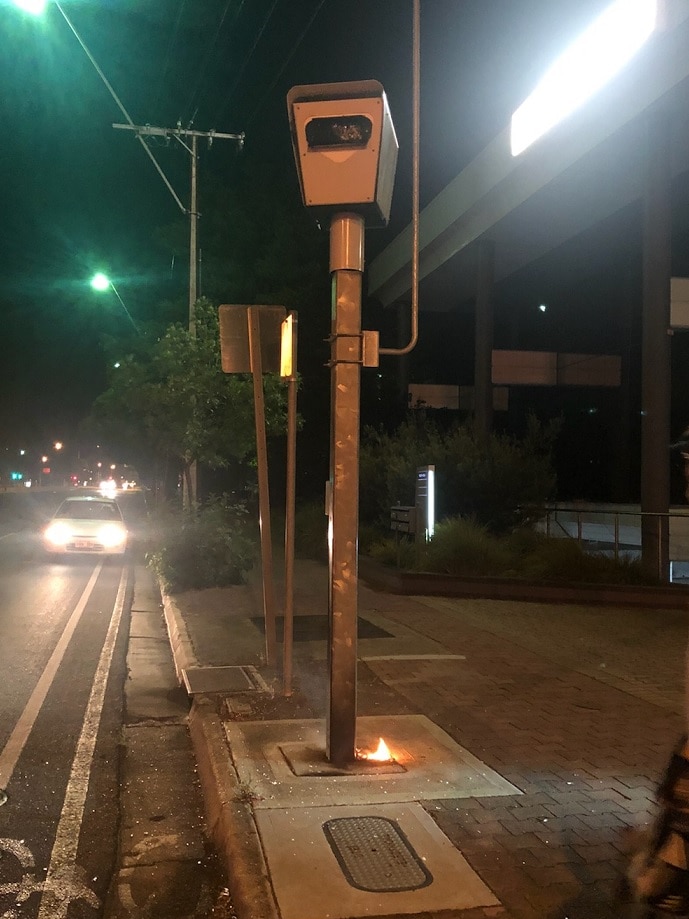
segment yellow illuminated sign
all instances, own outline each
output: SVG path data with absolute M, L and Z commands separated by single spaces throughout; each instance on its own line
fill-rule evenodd
M 294 313 L 290 312 L 281 324 L 280 374 L 284 378 L 290 378 L 294 376 L 296 372 L 296 364 L 294 343 L 296 330 L 296 318 Z

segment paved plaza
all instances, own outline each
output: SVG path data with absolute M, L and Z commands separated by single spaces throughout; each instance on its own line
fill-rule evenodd
M 410 912 L 413 896 L 403 911 L 391 913 L 384 893 L 376 901 L 379 915 L 433 915 L 456 919 L 615 919 L 634 914 L 616 898 L 629 828 L 645 827 L 654 814 L 654 791 L 671 749 L 684 727 L 684 674 L 687 639 L 687 611 L 391 595 L 373 590 L 361 583 L 359 607 L 362 624 L 358 646 L 358 715 L 364 720 L 423 716 L 503 784 L 500 793 L 475 792 L 459 778 L 436 796 L 426 797 L 419 782 L 418 803 L 491 895 L 478 907 Z M 231 750 L 237 731 L 263 721 L 323 724 L 327 705 L 326 643 L 322 627 L 327 616 L 327 569 L 313 562 L 296 562 L 294 669 L 294 695 L 282 696 L 280 676 L 262 666 L 261 596 L 258 585 L 185 593 L 164 604 L 178 668 L 242 667 L 260 678 L 251 691 L 212 692 L 194 696 L 191 721 L 202 782 L 226 782 L 206 811 L 217 844 L 236 833 L 229 818 L 233 814 L 256 844 L 227 845 L 227 861 L 241 876 L 237 909 L 242 919 L 242 903 L 272 903 L 275 917 L 280 915 L 280 893 L 271 874 L 271 841 L 260 838 L 280 821 L 255 816 L 267 806 L 236 773 L 238 751 Z M 309 868 L 309 852 L 296 844 L 288 870 L 293 879 Z M 254 899 L 252 884 L 265 888 Z M 335 808 L 346 801 L 325 801 Z

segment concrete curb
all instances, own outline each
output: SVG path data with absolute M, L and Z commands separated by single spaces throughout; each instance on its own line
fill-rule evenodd
M 193 647 L 192 641 L 181 613 L 177 604 L 164 590 L 161 585 L 161 596 L 165 621 L 176 673 L 179 686 L 184 684 L 182 672 L 186 669 L 194 668 L 199 666 Z
M 208 833 L 216 849 L 222 856 L 226 872 L 232 905 L 240 919 L 279 919 L 279 914 L 251 804 L 238 780 L 221 723 L 209 699 L 194 700 L 189 719 L 189 727 L 198 767 L 198 774 L 202 789 Z
M 228 744 L 213 704 L 208 698 L 193 699 L 188 722 L 203 797 L 207 834 L 223 861 L 233 907 L 240 919 L 280 919 L 251 804 L 243 792 L 233 765 Z M 164 616 L 177 678 L 180 685 L 184 685 L 182 671 L 199 665 L 190 636 L 178 605 L 161 587 Z

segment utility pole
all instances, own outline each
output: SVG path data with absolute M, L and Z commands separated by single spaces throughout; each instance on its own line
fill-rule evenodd
M 138 139 L 142 140 L 146 137 L 162 137 L 176 140 L 190 155 L 191 175 L 190 206 L 186 208 L 173 188 L 157 161 L 153 159 L 154 165 L 181 211 L 190 218 L 189 325 L 190 333 L 195 334 L 195 303 L 198 298 L 197 285 L 197 275 L 198 245 L 197 240 L 198 224 L 197 189 L 198 167 L 198 138 L 206 138 L 210 149 L 215 140 L 235 140 L 241 149 L 244 143 L 245 134 L 221 133 L 212 130 L 206 132 L 183 128 L 179 123 L 173 128 L 168 128 L 145 125 L 124 124 L 116 123 L 113 128 L 135 132 Z
M 162 179 L 182 213 L 189 216 L 190 227 L 188 327 L 193 338 L 196 332 L 195 315 L 195 307 L 198 297 L 198 196 L 197 191 L 198 169 L 198 138 L 206 138 L 210 149 L 215 139 L 236 141 L 241 149 L 245 138 L 244 133 L 236 134 L 211 131 L 204 132 L 181 127 L 179 122 L 175 128 L 167 128 L 148 125 L 140 125 L 115 123 L 112 128 L 136 132 L 137 139 L 141 142 Z M 145 142 L 145 137 L 161 137 L 175 140 L 186 150 L 190 157 L 190 203 L 188 208 L 185 207 Z M 194 461 L 190 468 L 190 488 L 184 483 L 185 494 L 184 499 L 185 506 L 191 507 L 197 496 L 197 465 Z

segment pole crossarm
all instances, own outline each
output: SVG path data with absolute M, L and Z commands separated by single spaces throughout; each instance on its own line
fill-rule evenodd
M 126 130 L 132 130 L 144 136 L 153 136 L 174 137 L 178 139 L 195 137 L 200 138 L 207 138 L 210 146 L 215 139 L 225 139 L 238 141 L 242 146 L 245 139 L 245 132 L 237 133 L 222 133 L 214 130 L 206 131 L 198 131 L 186 128 L 183 128 L 179 125 L 173 128 L 165 128 L 149 125 L 120 124 L 116 123 L 112 128 Z
M 184 143 L 183 138 L 195 140 L 199 138 L 207 138 L 209 148 L 215 139 L 224 139 L 237 141 L 241 150 L 244 144 L 245 134 L 220 133 L 213 130 L 205 132 L 184 128 L 179 125 L 173 128 L 160 127 L 149 125 L 135 125 L 130 120 L 127 124 L 113 123 L 114 129 L 133 131 L 145 150 L 182 213 L 190 214 L 193 209 L 185 207 L 159 164 L 143 139 L 148 136 L 171 137 L 179 141 L 194 160 L 196 159 L 195 148 L 190 148 Z

